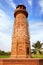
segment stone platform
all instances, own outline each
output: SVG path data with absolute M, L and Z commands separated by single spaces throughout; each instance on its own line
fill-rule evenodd
M 6 59 L 3 58 L 1 59 L 0 60 L 0 65 L 43 65 L 43 59 L 35 59 L 31 58 L 27 59 L 25 58 L 19 59 L 15 58 L 17 59 L 8 58 L 4 58 Z

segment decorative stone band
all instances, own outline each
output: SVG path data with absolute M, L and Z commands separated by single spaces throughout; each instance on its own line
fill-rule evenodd
M 26 55 L 11 55 L 12 58 L 24 58 L 22 57 L 26 58 Z
M 28 15 L 27 11 L 26 11 L 23 9 L 18 10 L 20 9 L 16 10 L 15 11 L 14 16 L 15 18 L 17 14 L 22 13 L 27 17 L 28 17 Z

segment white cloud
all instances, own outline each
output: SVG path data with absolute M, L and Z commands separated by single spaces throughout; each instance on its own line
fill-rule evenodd
M 9 17 L 1 8 L 0 11 L 0 49 L 7 51 L 11 50 L 11 45 L 12 41 L 11 43 L 12 39 L 11 41 L 12 32 L 13 28 L 12 30 L 13 24 L 13 20 L 10 18 Z M 38 21 L 32 22 L 30 21 L 29 25 L 30 23 L 29 28 L 30 28 L 29 32 L 30 30 L 30 35 L 31 45 L 38 40 L 42 42 L 43 42 L 43 22 L 42 21 Z
M 27 0 L 30 6 L 31 4 L 32 6 L 32 0 Z
M 2 50 L 9 51 L 11 48 L 11 39 L 12 27 L 13 23 L 12 25 L 13 20 L 1 9 L 0 10 L 0 49 Z
M 11 7 L 15 9 L 16 8 L 16 4 L 12 1 L 14 0 L 6 0 L 6 1 Z
M 11 37 L 12 33 L 11 35 L 12 32 L 13 20 L 10 18 L 9 17 L 1 8 L 0 11 L 0 49 L 7 51 L 11 50 L 11 42 L 12 44 L 11 39 Z M 30 30 L 28 31 L 30 31 L 30 35 L 31 43 L 32 44 L 38 40 L 43 42 L 43 22 L 41 21 L 37 21 L 30 23 L 30 24 L 29 28 L 30 26 Z M 30 22 L 31 22 L 31 21 L 30 20 Z
M 38 22 L 40 21 L 36 21 L 31 23 L 30 24 L 29 28 L 30 26 L 30 35 L 31 45 L 35 42 L 39 40 L 39 41 L 43 42 L 43 21 Z
M 39 0 L 39 4 L 41 8 L 41 13 L 43 13 L 43 0 Z
M 0 33 L 0 49 L 6 51 L 10 51 L 11 49 L 11 36 L 8 35 L 8 34 L 1 32 Z

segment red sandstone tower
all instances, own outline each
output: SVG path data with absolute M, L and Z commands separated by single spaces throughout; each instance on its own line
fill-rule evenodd
M 27 20 L 28 14 L 26 10 L 26 7 L 23 5 L 18 5 L 16 8 L 15 12 L 14 13 L 15 20 L 14 23 L 14 27 L 12 39 L 12 44 L 11 57 L 14 58 L 24 58 L 28 57 L 29 59 L 30 55 L 30 38 L 28 28 L 28 24 Z

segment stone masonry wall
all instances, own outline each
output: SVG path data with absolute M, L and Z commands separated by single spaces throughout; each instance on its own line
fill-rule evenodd
M 43 65 L 43 59 L 13 59 L 9 58 L 11 59 L 0 59 L 0 65 Z

